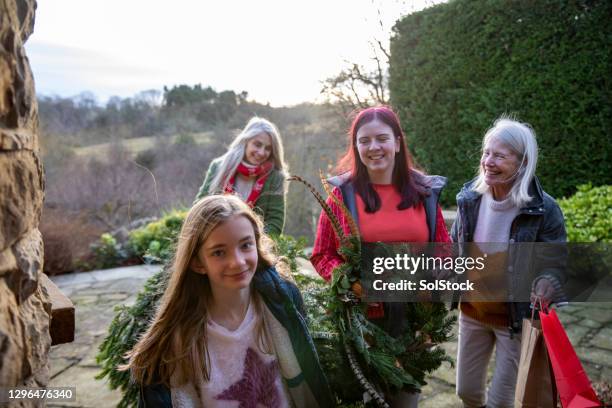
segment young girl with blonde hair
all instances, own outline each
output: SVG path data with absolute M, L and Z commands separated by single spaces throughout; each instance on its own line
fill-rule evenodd
M 181 230 L 168 284 L 151 325 L 128 355 L 129 361 L 125 369 L 129 368 L 135 381 L 141 385 L 139 406 L 186 407 L 256 407 L 323 407 L 335 405 L 306 326 L 302 298 L 296 286 L 280 276 L 275 268 L 261 221 L 243 201 L 232 195 L 211 195 L 197 202 L 188 213 Z

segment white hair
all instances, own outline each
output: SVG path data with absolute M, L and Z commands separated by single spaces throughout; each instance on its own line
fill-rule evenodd
M 224 187 L 235 173 L 238 166 L 244 158 L 248 141 L 262 133 L 269 134 L 271 141 L 271 159 L 274 164 L 274 168 L 282 172 L 284 178 L 287 172 L 287 166 L 284 160 L 284 153 L 279 131 L 273 123 L 265 119 L 256 116 L 251 118 L 245 127 L 238 136 L 234 139 L 226 153 L 221 157 L 221 161 L 216 175 L 212 181 L 209 190 L 210 193 L 218 192 L 222 191 Z
M 483 153 L 489 141 L 495 139 L 500 141 L 516 155 L 520 163 L 513 177 L 515 178 L 510 192 L 511 199 L 515 206 L 520 208 L 527 204 L 532 198 L 528 193 L 529 187 L 534 178 L 537 165 L 538 153 L 538 149 L 535 132 L 529 124 L 520 122 L 506 116 L 502 116 L 495 121 L 493 126 L 486 133 L 483 139 L 482 146 Z M 477 179 L 474 185 L 473 190 L 483 194 L 490 191 L 490 187 L 486 184 L 484 171 L 482 165 L 480 165 Z

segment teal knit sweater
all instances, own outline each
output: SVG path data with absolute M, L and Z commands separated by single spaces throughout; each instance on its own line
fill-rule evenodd
M 254 211 L 262 217 L 264 224 L 266 233 L 275 235 L 281 234 L 283 229 L 285 216 L 285 181 L 281 171 L 274 169 L 266 180 L 261 193 L 257 201 L 255 202 Z M 196 200 L 213 193 L 223 193 L 220 191 L 210 192 L 210 184 L 217 174 L 219 166 L 221 162 L 221 158 L 217 158 L 211 162 L 205 176 L 204 181 L 199 190 L 196 196 Z

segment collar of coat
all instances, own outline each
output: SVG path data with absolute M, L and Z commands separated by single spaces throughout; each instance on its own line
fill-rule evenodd
M 528 212 L 534 214 L 544 213 L 544 193 L 538 178 L 535 175 L 528 188 L 528 192 L 532 199 L 524 206 L 520 210 L 520 212 Z M 462 188 L 456 197 L 458 205 L 470 203 L 472 204 L 480 199 L 482 195 L 474 190 L 473 187 L 477 179 L 477 177 L 464 184 Z
M 427 187 L 438 194 L 443 189 L 447 182 L 447 178 L 442 176 L 434 175 L 422 175 Z M 351 172 L 345 172 L 345 173 L 332 177 L 327 180 L 330 184 L 334 186 L 339 187 L 350 181 L 351 181 Z

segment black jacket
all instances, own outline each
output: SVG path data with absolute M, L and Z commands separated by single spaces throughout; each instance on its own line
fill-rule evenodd
M 538 179 L 535 176 L 529 188 L 529 194 L 532 198 L 530 202 L 519 210 L 518 216 L 512 221 L 509 243 L 534 242 L 563 243 L 567 241 L 564 218 L 560 208 L 556 201 L 542 189 Z M 518 275 L 511 272 L 525 270 L 532 267 L 533 262 L 538 262 L 541 277 L 550 277 L 558 294 L 562 293 L 561 286 L 567 280 L 564 272 L 567 255 L 564 247 L 557 246 L 554 251 L 538 251 L 538 260 L 521 250 L 520 256 L 513 256 L 511 251 L 508 266 L 508 273 L 516 278 L 511 280 L 512 290 L 524 282 L 518 282 Z M 482 197 L 480 193 L 473 190 L 475 179 L 465 184 L 457 196 L 457 215 L 451 230 L 451 236 L 454 243 L 463 243 L 472 242 Z M 508 304 L 509 330 L 514 334 L 521 330 L 523 318 L 531 315 L 528 302 L 514 302 L 511 295 Z

